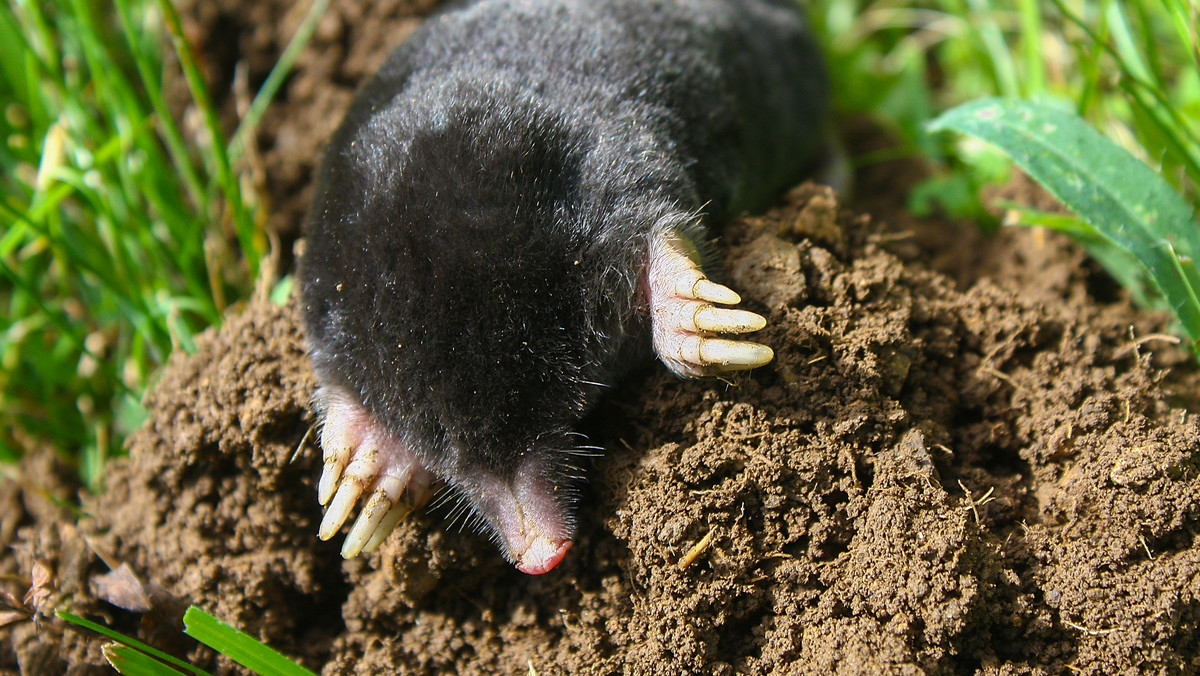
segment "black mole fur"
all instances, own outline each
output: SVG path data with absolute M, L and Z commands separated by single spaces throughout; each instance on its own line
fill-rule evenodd
M 649 342 L 639 285 L 651 235 L 673 225 L 702 238 L 694 217 L 757 209 L 801 178 L 825 148 L 826 77 L 802 17 L 788 1 L 487 0 L 453 5 L 429 20 L 398 48 L 360 93 L 328 148 L 321 171 L 301 271 L 304 322 L 314 367 L 321 381 L 355 392 L 375 419 L 409 443 L 433 472 L 466 487 L 473 471 L 510 479 L 530 453 L 562 458 L 532 466 L 553 480 L 570 474 L 571 431 L 602 391 Z

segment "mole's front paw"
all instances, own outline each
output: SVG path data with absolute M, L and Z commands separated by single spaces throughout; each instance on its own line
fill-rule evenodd
M 415 454 L 402 442 L 376 422 L 348 391 L 336 386 L 321 386 L 315 396 L 322 420 L 321 445 L 323 449 L 324 467 L 318 486 L 318 501 L 328 507 L 319 529 L 319 539 L 329 540 L 347 520 L 360 496 L 367 494 L 367 499 L 342 548 L 342 557 L 351 558 L 363 551 L 372 552 L 408 513 L 427 502 L 433 477 L 419 462 Z
M 741 297 L 729 288 L 708 280 L 694 259 L 695 251 L 688 241 L 676 232 L 652 241 L 645 283 L 651 312 L 654 347 L 660 359 L 675 373 L 682 376 L 694 377 L 755 368 L 769 363 L 774 355 L 770 347 L 754 342 L 721 338 L 718 334 L 739 334 L 761 330 L 767 321 L 757 313 L 714 306 L 740 304 Z

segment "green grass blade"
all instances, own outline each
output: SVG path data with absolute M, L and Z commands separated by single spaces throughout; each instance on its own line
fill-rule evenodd
M 1042 94 L 1046 88 L 1046 59 L 1042 49 L 1041 40 L 1043 28 L 1041 20 L 1041 11 L 1037 0 L 1018 0 L 1017 4 L 1020 17 L 1021 53 L 1023 61 L 1023 79 L 1026 96 Z
M 1125 52 L 1097 34 L 1083 18 L 1071 11 L 1064 0 L 1051 0 L 1064 17 L 1082 31 L 1089 39 L 1093 48 L 1097 47 L 1113 57 L 1122 76 L 1121 84 L 1157 128 L 1157 132 L 1170 141 L 1169 147 L 1194 183 L 1200 186 L 1200 134 L 1193 129 L 1192 122 L 1185 117 L 1156 83 L 1139 75 L 1145 69 L 1144 62 L 1130 63 Z
M 178 676 L 183 673 L 174 669 L 146 654 L 128 646 L 118 643 L 109 643 L 102 646 L 102 653 L 111 666 L 118 672 L 124 676 Z
M 1101 237 L 1131 253 L 1145 268 L 1175 314 L 1196 351 L 1200 343 L 1200 289 L 1194 287 L 1185 267 L 1200 250 L 1200 231 L 1192 207 L 1155 172 L 1075 116 L 1052 106 L 1006 99 L 983 99 L 954 108 L 930 123 L 930 131 L 955 130 L 994 144 L 1011 157 L 1022 169 L 1078 215 L 1087 220 Z
M 1112 32 L 1115 50 L 1120 56 L 1126 67 L 1129 74 L 1140 80 L 1157 86 L 1161 86 L 1156 77 L 1145 61 L 1142 54 L 1138 48 L 1133 30 L 1121 2 L 1109 2 L 1105 9 Z
M 264 236 L 257 229 L 253 219 L 243 199 L 237 177 L 232 165 L 219 119 L 193 49 L 184 33 L 178 12 L 169 0 L 159 0 L 160 8 L 190 91 L 203 115 L 206 130 L 210 137 L 208 150 L 212 155 L 216 177 L 224 193 L 231 217 L 251 278 L 257 277 L 261 258 L 260 252 L 266 250 L 255 241 Z
M 205 194 L 199 174 L 188 155 L 186 144 L 163 96 L 159 73 L 152 70 L 155 65 L 161 67 L 156 58 L 143 47 L 135 29 L 129 0 L 117 0 L 115 6 L 122 30 L 134 56 L 133 60 L 150 103 L 154 110 L 162 130 L 162 136 L 175 168 L 195 205 L 203 211 L 207 207 Z
M 223 654 L 241 665 L 262 676 L 316 676 L 312 672 L 296 664 L 281 654 L 250 636 L 224 623 L 196 606 L 190 606 L 184 615 L 185 633 Z
M 1200 72 L 1200 29 L 1200 4 L 1193 0 L 1163 0 L 1164 5 L 1169 13 L 1181 44 L 1190 45 L 1189 56 L 1194 60 L 1196 69 Z
M 996 20 L 996 13 L 990 10 L 989 4 L 983 0 L 967 0 L 972 12 L 971 20 L 974 28 L 978 31 L 984 52 L 993 71 L 998 91 L 1007 96 L 1019 96 L 1022 92 L 1017 76 L 1011 50 L 1005 42 L 1003 32 Z
M 133 638 L 65 611 L 57 611 L 56 615 L 63 620 L 94 631 L 122 644 L 129 646 L 169 664 L 199 676 L 212 676 L 207 672 L 203 670 Z
M 295 62 L 315 31 L 319 20 L 323 15 L 331 0 L 313 0 L 309 10 L 296 33 L 290 41 L 256 95 L 232 138 L 229 154 L 232 162 L 237 162 L 244 151 L 246 142 L 255 130 L 264 112 L 291 70 Z

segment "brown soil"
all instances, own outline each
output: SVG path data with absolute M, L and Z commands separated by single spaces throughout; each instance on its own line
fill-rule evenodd
M 293 307 L 255 301 L 202 341 L 197 356 L 174 359 L 147 403 L 153 417 L 130 441 L 130 457 L 112 469 L 106 494 L 85 498 L 82 521 L 67 508 L 79 489 L 52 455 L 30 456 L 0 488 L 0 590 L 25 600 L 34 618 L 0 627 L 0 671 L 103 673 L 100 643 L 50 616 L 52 608 L 68 608 L 224 673 L 234 667 L 178 633 L 182 608 L 194 602 L 324 673 L 985 673 L 1200 673 L 1200 419 L 1185 408 L 1194 398 L 1195 369 L 1159 334 L 1163 319 L 1135 313 L 1125 296 L 1073 246 L 1057 237 L 1015 229 L 987 239 L 971 227 L 907 216 L 902 197 L 922 168 L 892 163 L 859 173 L 858 216 L 823 188 L 802 185 L 769 214 L 733 224 L 722 239 L 728 280 L 771 321 L 761 337 L 778 351 L 774 363 L 734 382 L 677 380 L 655 365 L 630 378 L 587 422 L 586 431 L 608 452 L 591 463 L 576 546 L 555 572 L 534 578 L 511 569 L 482 536 L 445 529 L 439 512 L 412 518 L 375 555 L 347 562 L 316 537 L 319 454 L 307 434 L 312 386 Z M 263 156 L 280 233 L 296 232 L 317 150 L 359 81 L 412 24 L 410 4 L 335 2 L 263 130 Z M 299 19 L 289 3 L 220 1 L 192 7 L 193 30 L 221 83 L 221 63 L 247 62 L 251 80 L 262 77 Z M 880 138 L 856 124 L 851 145 L 865 149 Z M 100 576 L 124 563 L 143 584 Z M 704 540 L 708 544 L 685 566 L 689 550 Z

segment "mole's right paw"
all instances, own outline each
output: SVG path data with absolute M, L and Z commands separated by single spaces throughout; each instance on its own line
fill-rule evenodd
M 363 551 L 372 552 L 408 513 L 427 502 L 433 477 L 419 462 L 415 454 L 402 442 L 379 425 L 354 397 L 344 389 L 336 386 L 321 386 L 316 393 L 317 406 L 322 418 L 321 445 L 323 449 L 324 467 L 318 486 L 318 502 L 328 506 L 319 531 L 319 539 L 329 540 L 347 520 L 361 495 L 368 497 L 342 548 L 342 557 L 351 558 Z
M 755 368 L 769 363 L 774 356 L 771 348 L 755 342 L 722 338 L 718 334 L 738 334 L 758 331 L 766 325 L 766 320 L 758 314 L 714 305 L 736 305 L 742 300 L 736 292 L 707 278 L 694 258 L 694 249 L 684 237 L 674 231 L 652 242 L 645 283 L 651 313 L 654 348 L 660 359 L 677 375 L 694 377 Z

